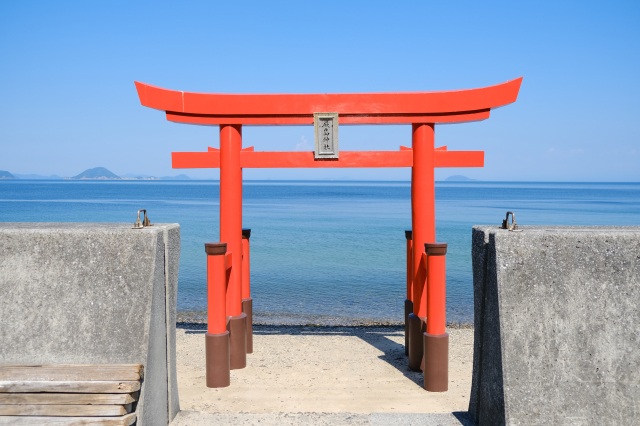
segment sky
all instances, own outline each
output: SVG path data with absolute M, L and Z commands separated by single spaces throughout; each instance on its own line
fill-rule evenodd
M 437 180 L 460 174 L 479 180 L 514 181 L 640 181 L 640 1 L 527 2 L 339 1 L 161 1 L 145 2 L 31 1 L 0 1 L 0 169 L 11 173 L 74 176 L 88 168 L 102 166 L 119 175 L 132 174 L 165 176 L 183 173 L 198 179 L 218 179 L 217 169 L 171 169 L 171 151 L 203 151 L 218 144 L 218 128 L 166 122 L 163 112 L 140 106 L 134 80 L 174 90 L 227 93 L 347 93 L 439 91 L 490 86 L 524 76 L 517 102 L 492 111 L 488 121 L 436 126 L 436 146 L 447 145 L 449 150 L 484 150 L 485 168 L 436 169 Z M 410 169 L 250 169 L 244 171 L 244 179 L 410 180 Z M 394 150 L 411 144 L 410 125 L 394 126 L 340 126 L 340 150 Z M 243 144 L 264 151 L 313 151 L 313 126 L 267 127 L 243 127 Z

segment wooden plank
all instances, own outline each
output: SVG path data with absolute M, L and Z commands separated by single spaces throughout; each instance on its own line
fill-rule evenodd
M 23 393 L 40 392 L 65 393 L 131 393 L 140 390 L 140 381 L 36 381 L 28 381 L 24 380 L 6 381 L 0 381 L 0 393 L 23 392 Z
M 122 381 L 129 381 L 140 380 L 143 376 L 143 366 L 139 364 L 78 365 L 76 364 L 61 364 L 59 365 L 8 365 L 0 366 L 0 381 L 9 380 L 17 380 L 40 381 L 48 380 L 65 381 L 81 380 L 84 381 L 94 380 L 99 381 L 107 381 L 111 380 Z
M 27 405 L 0 405 L 0 415 L 9 416 L 62 416 L 69 417 L 92 416 L 120 416 L 126 414 L 131 410 L 126 407 L 121 405 L 47 405 L 29 404 Z
M 119 405 L 131 404 L 137 400 L 137 393 L 131 394 L 126 393 L 122 394 L 93 394 L 73 393 L 69 394 L 63 393 L 0 393 L 0 404 L 40 404 L 44 405 L 53 404 L 121 404 Z
M 97 425 L 106 426 L 129 426 L 136 421 L 136 413 L 132 413 L 119 417 L 60 417 L 38 416 L 28 417 L 30 416 L 0 416 L 0 425 L 25 426 L 43 426 L 54 425 L 77 426 Z

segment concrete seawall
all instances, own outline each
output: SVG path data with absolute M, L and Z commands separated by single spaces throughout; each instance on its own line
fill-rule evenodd
M 475 310 L 474 371 L 469 413 L 478 424 L 640 424 L 640 275 L 640 227 L 523 227 L 521 232 L 512 232 L 493 226 L 473 227 L 472 239 Z
M 180 248 L 180 233 L 178 224 L 156 225 L 134 230 L 130 224 L 65 223 L 0 223 L 0 364 L 73 364 L 140 363 L 146 368 L 138 407 L 138 424 L 160 425 L 168 423 L 179 411 L 175 362 L 175 325 L 178 269 Z

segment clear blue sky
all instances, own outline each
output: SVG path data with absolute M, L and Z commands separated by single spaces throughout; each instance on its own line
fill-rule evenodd
M 217 128 L 168 123 L 163 113 L 140 106 L 133 80 L 177 90 L 238 93 L 317 93 L 451 90 L 486 86 L 525 76 L 517 103 L 493 111 L 490 119 L 477 123 L 436 126 L 436 144 L 455 149 L 485 150 L 485 169 L 438 169 L 437 179 L 460 173 L 479 180 L 640 181 L 640 1 L 523 2 L 337 1 L 221 1 L 155 2 L 29 1 L 0 1 L 0 169 L 20 174 L 33 173 L 72 176 L 90 167 L 103 166 L 118 174 L 137 173 L 163 176 L 184 173 L 196 178 L 217 178 L 217 170 L 171 170 L 171 151 L 203 151 L 217 144 Z M 392 149 L 411 144 L 409 126 L 344 126 L 339 129 L 341 150 Z M 254 145 L 257 150 L 313 150 L 313 127 L 246 127 L 243 133 L 245 145 Z M 245 178 L 262 179 L 318 178 L 335 179 L 409 179 L 408 169 L 273 170 L 245 170 Z

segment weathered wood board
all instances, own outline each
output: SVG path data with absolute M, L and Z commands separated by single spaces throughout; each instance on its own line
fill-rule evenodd
M 143 366 L 138 364 L 126 365 L 8 365 L 0 366 L 0 425 L 128 425 L 133 424 L 136 420 L 136 413 L 132 412 L 134 403 L 137 401 L 143 375 Z
M 105 404 L 117 404 L 124 405 L 134 403 L 137 399 L 137 393 L 129 394 L 108 394 L 64 393 L 0 393 L 0 404 L 39 404 L 43 405 L 90 404 L 94 405 Z
M 140 390 L 140 382 L 136 381 L 0 381 L 0 393 L 6 393 L 10 392 L 15 393 L 47 392 L 56 393 L 131 393 Z
M 125 405 L 50 405 L 28 404 L 13 404 L 9 405 L 0 405 L 0 415 L 13 416 L 121 416 L 128 413 L 131 409 Z
M 25 426 L 47 426 L 51 425 L 78 426 L 96 425 L 103 426 L 131 426 L 136 420 L 136 414 L 132 413 L 119 417 L 55 417 L 35 416 L 31 417 L 27 416 L 0 416 L 0 425 Z
M 143 366 L 139 364 L 107 365 L 75 365 L 71 364 L 65 365 L 0 365 L 0 381 L 11 380 L 36 381 L 43 381 L 47 380 L 58 381 L 110 381 L 114 380 L 119 381 L 137 381 L 142 379 L 143 375 Z

